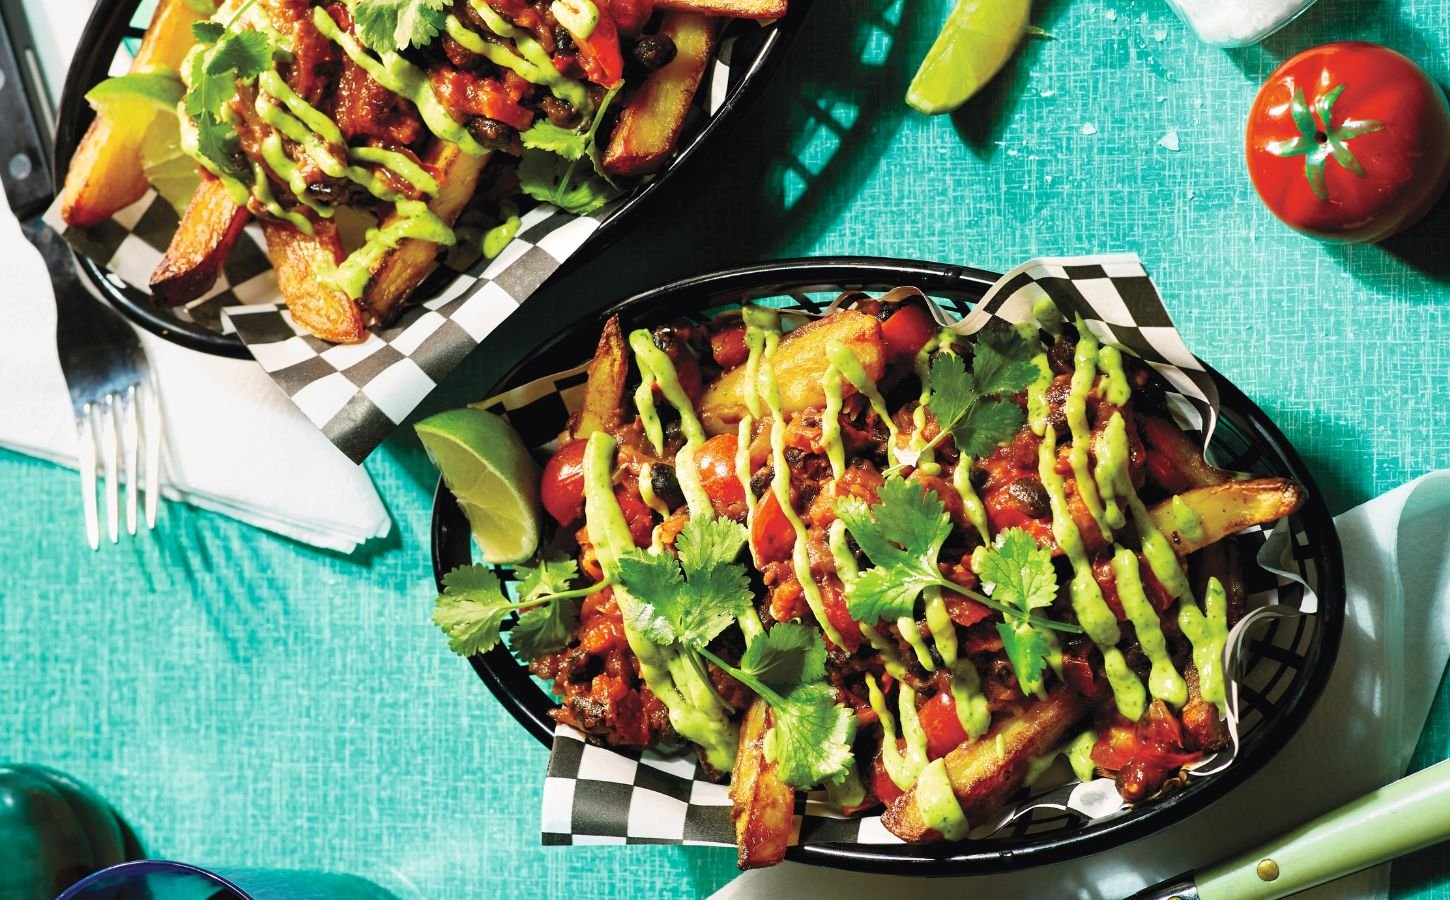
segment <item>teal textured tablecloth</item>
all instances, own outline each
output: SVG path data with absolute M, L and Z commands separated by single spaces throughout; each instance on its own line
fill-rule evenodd
M 957 116 L 922 119 L 899 100 L 946 10 L 946 0 L 821 0 L 765 97 L 732 139 L 655 207 L 657 214 L 602 258 L 537 297 L 425 405 L 420 415 L 477 398 L 530 341 L 633 290 L 712 267 L 784 255 L 860 253 L 938 259 L 1001 270 L 1031 257 L 1129 249 L 1143 255 L 1191 347 L 1265 407 L 1305 456 L 1337 512 L 1450 461 L 1450 263 L 1444 251 L 1450 203 L 1413 233 L 1380 247 L 1329 248 L 1288 232 L 1257 201 L 1241 165 L 1242 123 L 1259 82 L 1292 52 L 1330 39 L 1375 39 L 1417 58 L 1442 85 L 1450 76 L 1450 7 L 1441 0 L 1326 0 L 1260 48 L 1225 52 L 1202 47 L 1159 0 L 1038 0 L 1033 19 L 1052 36 L 1030 40 L 1007 72 Z M 651 896 L 707 893 L 732 877 L 732 851 L 678 848 L 541 849 L 537 839 L 544 752 L 511 722 L 428 622 L 432 593 L 427 530 L 434 471 L 406 428 L 366 463 L 396 521 L 394 536 L 351 558 L 322 553 L 189 507 L 165 503 L 157 533 L 91 554 L 84 546 L 73 473 L 0 452 L 0 595 L 0 758 L 54 765 L 92 784 L 121 808 L 154 854 L 204 863 L 333 868 L 369 877 L 405 896 Z M 1450 850 L 1439 849 L 1397 867 L 1397 896 L 1450 897 Z M 1443 688 L 1415 764 L 1450 756 L 1450 695 Z M 1158 143 L 1175 132 L 1177 153 Z

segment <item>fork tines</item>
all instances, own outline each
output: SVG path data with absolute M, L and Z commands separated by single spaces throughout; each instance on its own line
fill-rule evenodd
M 147 528 L 155 528 L 159 492 L 161 428 L 161 416 L 157 393 L 152 385 L 142 380 L 84 404 L 78 412 L 79 463 L 87 537 L 92 549 L 99 549 L 100 537 L 98 487 L 105 495 L 108 537 L 112 543 L 118 543 L 120 530 L 120 485 L 125 482 L 125 517 L 127 534 L 136 535 L 141 481 L 144 476 L 144 515 Z

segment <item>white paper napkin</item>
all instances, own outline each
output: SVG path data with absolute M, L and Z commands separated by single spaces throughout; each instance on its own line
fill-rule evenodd
M 164 494 L 318 547 L 349 553 L 366 540 L 388 535 L 392 523 L 365 470 L 349 461 L 313 426 L 253 361 L 220 358 L 192 351 L 140 332 L 158 383 L 166 435 L 163 463 Z M 0 212 L 0 331 L 0 446 L 73 467 L 77 456 L 77 437 L 69 394 L 57 359 L 55 345 L 56 307 L 46 268 L 6 205 Z M 75 503 L 76 540 L 83 540 L 79 482 L 75 493 L 55 497 L 56 503 Z
M 891 895 L 894 899 L 985 896 L 997 900 L 1050 897 L 1121 898 L 1179 873 L 1211 864 L 1248 848 L 1404 775 L 1450 654 L 1450 508 L 1450 472 L 1431 473 L 1335 519 L 1344 550 L 1347 578 L 1347 618 L 1341 648 L 1328 686 L 1298 735 L 1262 770 L 1204 812 L 1153 837 L 1082 860 L 1009 875 L 940 880 L 861 875 L 789 863 L 744 874 L 716 893 L 713 900 Z M 1388 894 L 1389 868 L 1386 864 L 1302 895 L 1321 898 L 1384 898 Z

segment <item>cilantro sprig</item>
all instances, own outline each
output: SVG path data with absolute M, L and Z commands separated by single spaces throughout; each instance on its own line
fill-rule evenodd
M 433 42 L 444 28 L 448 10 L 453 0 L 353 0 L 351 7 L 357 36 L 364 45 L 380 53 L 406 50 L 410 47 L 422 48 Z
M 985 548 L 980 574 L 993 599 L 1013 608 L 996 627 L 1024 694 L 1045 696 L 1044 674 L 1053 645 L 1049 635 L 1030 621 L 1031 610 L 1049 607 L 1055 599 L 1058 587 L 1050 550 L 1039 545 L 1036 539 L 1020 528 L 1008 528 L 999 534 L 994 545 Z
M 448 635 L 450 649 L 463 657 L 489 651 L 499 643 L 501 627 L 510 613 L 517 611 L 521 614 L 512 632 L 511 646 L 514 652 L 526 660 L 563 649 L 573 631 L 578 615 L 577 604 L 567 602 L 596 592 L 609 585 L 607 581 L 570 591 L 568 584 L 579 576 L 574 561 L 545 558 L 536 567 L 518 566 L 514 571 L 522 576 L 518 601 L 508 599 L 496 574 L 486 566 L 477 564 L 455 568 L 444 576 L 444 591 L 437 599 L 432 620 Z
M 930 395 L 926 404 L 940 426 L 939 434 L 928 442 L 922 452 L 934 448 L 949 434 L 962 455 L 982 458 L 991 454 L 997 446 L 1010 440 L 1022 426 L 1026 414 L 1009 397 L 1024 390 L 1038 378 L 1039 370 L 1033 359 L 1036 353 L 1030 342 L 1012 329 L 1004 326 L 987 328 L 978 333 L 970 373 L 960 356 L 950 353 L 940 353 L 933 359 L 929 372 Z M 895 467 L 887 474 L 895 474 L 901 467 Z
M 835 513 L 873 565 L 854 578 L 846 586 L 848 612 L 860 622 L 894 621 L 913 614 L 917 598 L 926 587 L 938 587 L 956 592 L 1001 613 L 1021 614 L 1022 610 L 945 579 L 938 568 L 938 554 L 951 530 L 951 523 L 940 497 L 920 484 L 897 477 L 889 477 L 878 491 L 879 503 L 869 506 L 856 496 L 839 499 Z M 1081 634 L 1081 627 L 1028 613 L 1024 618 L 1035 627 Z
M 236 26 L 256 0 L 247 0 L 225 24 L 212 21 L 193 22 L 192 30 L 199 46 L 190 57 L 187 92 L 183 100 L 184 111 L 195 125 L 197 143 L 196 152 L 219 173 L 243 182 L 250 181 L 250 175 L 241 160 L 240 140 L 225 105 L 236 95 L 238 80 L 249 83 L 272 67 L 276 48 L 268 34 L 254 30 L 236 30 Z
M 825 650 L 823 638 L 817 630 L 797 623 L 779 623 L 750 642 L 738 665 L 733 665 L 709 649 L 708 644 L 752 605 L 752 595 L 743 565 L 735 561 L 747 542 L 746 529 L 729 520 L 690 519 L 676 541 L 679 557 L 635 549 L 618 558 L 618 576 L 622 586 L 639 602 L 629 624 L 655 644 L 679 647 L 711 662 L 759 695 L 772 709 L 773 724 L 765 739 L 765 757 L 776 765 L 783 781 L 801 789 L 844 778 L 852 759 L 855 715 L 837 701 L 835 691 L 825 680 Z
M 601 101 L 587 130 L 583 132 L 572 131 L 545 121 L 536 123 L 520 135 L 525 150 L 518 168 L 520 187 L 527 195 L 577 215 L 587 215 L 599 209 L 619 194 L 619 189 L 603 172 L 596 136 L 611 103 L 621 88 L 622 83 L 609 91 Z M 593 171 L 582 175 L 578 170 L 585 159 L 590 163 Z

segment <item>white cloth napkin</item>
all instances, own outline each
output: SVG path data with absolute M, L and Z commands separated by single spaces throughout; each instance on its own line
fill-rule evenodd
M 163 461 L 164 494 L 321 548 L 349 553 L 366 540 L 388 535 L 392 523 L 366 471 L 343 456 L 298 410 L 254 361 L 219 358 L 189 350 L 142 332 L 141 336 L 159 387 L 166 440 Z M 77 437 L 69 394 L 57 359 L 55 345 L 56 309 L 44 262 L 20 232 L 18 222 L 5 206 L 0 215 L 0 343 L 0 446 L 73 467 L 77 457 Z M 56 497 L 56 503 L 75 502 L 77 540 L 83 540 L 79 484 L 75 493 Z
M 987 897 L 997 900 L 1050 897 L 1121 898 L 1174 875 L 1227 858 L 1402 776 L 1407 768 L 1450 653 L 1450 510 L 1450 470 L 1430 474 L 1336 518 L 1347 572 L 1347 621 L 1331 681 L 1301 730 L 1276 758 L 1237 789 L 1196 816 L 1153 837 L 1085 859 L 1014 874 L 943 880 L 860 875 L 789 863 L 744 874 L 717 892 L 711 900 L 889 895 L 894 898 Z M 1321 898 L 1386 898 L 1390 870 L 1386 864 L 1300 895 Z

